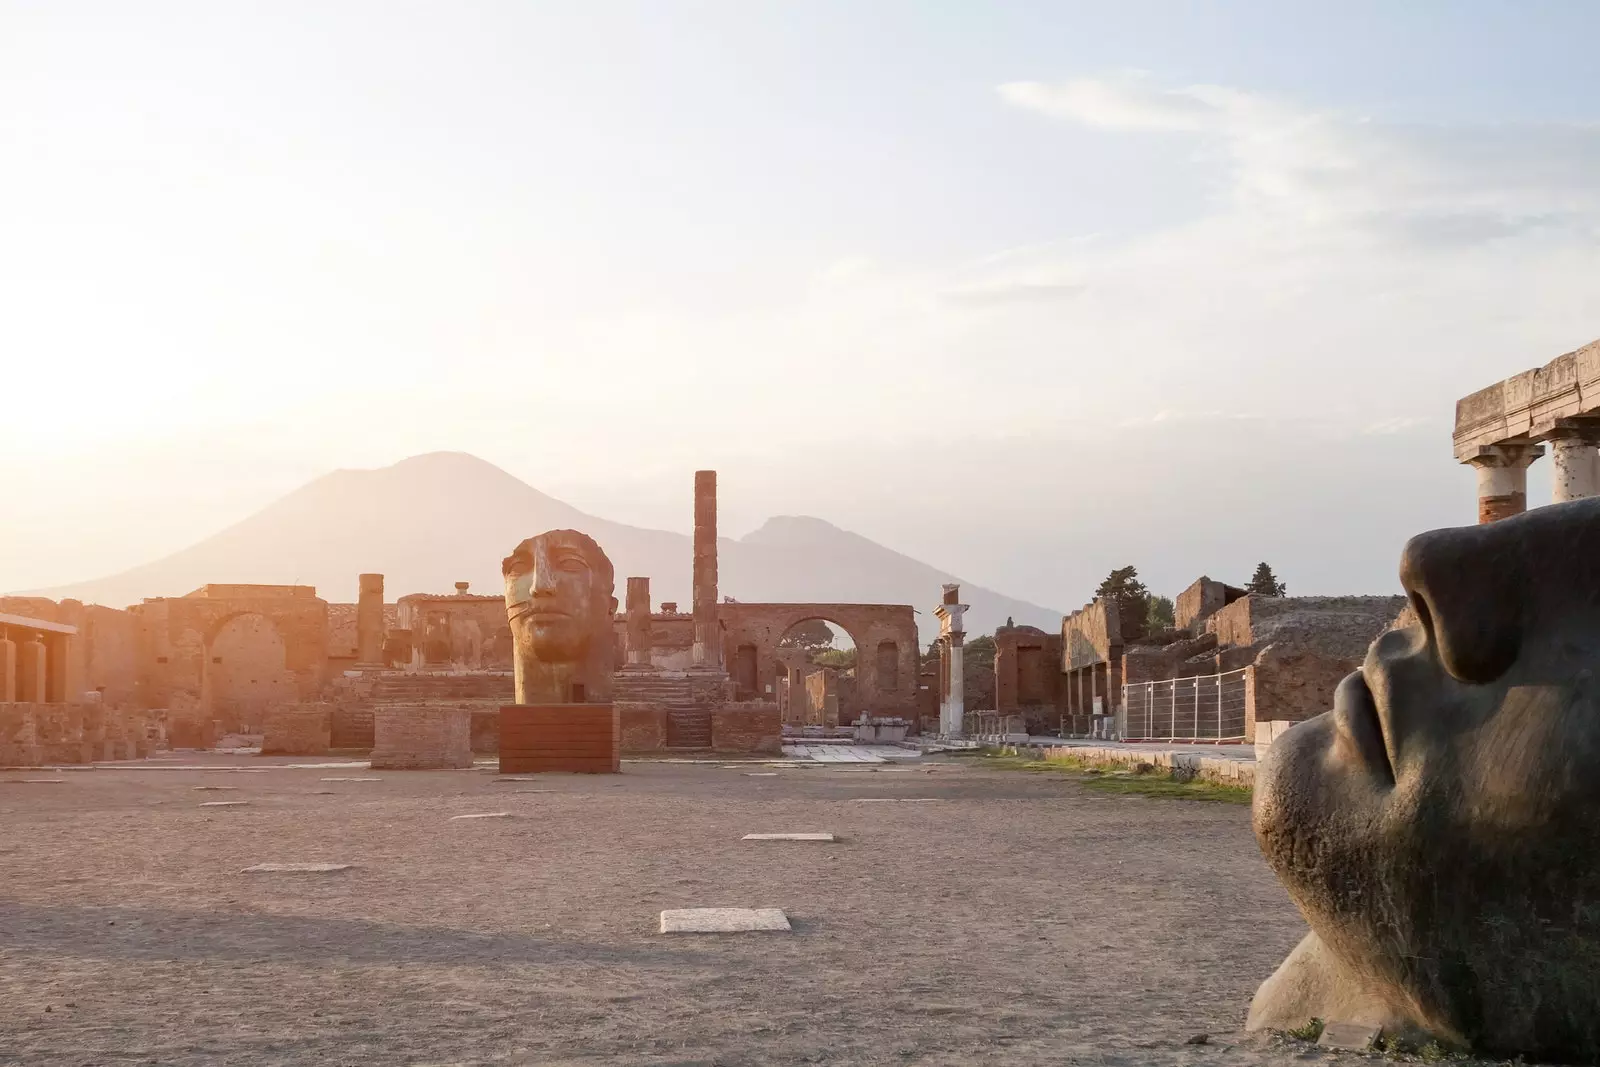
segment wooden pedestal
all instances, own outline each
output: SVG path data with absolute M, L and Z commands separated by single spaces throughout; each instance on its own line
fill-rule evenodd
M 501 707 L 499 726 L 499 765 L 501 774 L 520 774 L 550 771 L 588 773 L 620 773 L 620 726 L 618 710 L 611 704 L 561 704 L 557 705 L 509 705 Z

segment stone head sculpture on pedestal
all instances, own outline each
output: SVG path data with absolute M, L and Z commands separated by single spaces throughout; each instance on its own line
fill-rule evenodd
M 603 703 L 611 699 L 614 652 L 613 619 L 617 606 L 612 563 L 589 536 L 572 530 L 553 530 L 521 542 L 502 562 L 507 614 L 513 641 L 516 702 L 522 704 Z
M 1372 645 L 1362 669 L 1339 684 L 1331 712 L 1296 726 L 1273 745 L 1258 772 L 1253 823 L 1264 854 L 1311 926 L 1311 932 L 1260 988 L 1251 1007 L 1249 1027 L 1292 1028 L 1312 1017 L 1379 1025 L 1395 1036 L 1560 1062 L 1593 1062 L 1600 1057 L 1600 550 L 1600 498 L 1546 507 L 1488 525 L 1423 533 L 1404 548 L 1400 573 L 1418 624 L 1384 634 Z

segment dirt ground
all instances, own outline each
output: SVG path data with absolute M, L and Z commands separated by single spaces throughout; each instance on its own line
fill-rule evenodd
M 1239 1035 L 1251 993 L 1305 931 L 1302 921 L 1259 857 L 1245 806 L 1095 793 L 1068 779 L 945 761 L 898 766 L 782 769 L 653 763 L 625 764 L 625 774 L 500 781 L 491 767 L 451 772 L 371 772 L 361 767 L 287 769 L 289 759 L 176 757 L 132 768 L 0 773 L 0 1064 L 58 1064 L 1055 1063 L 1223 1065 L 1340 1059 L 1308 1045 Z M 793 934 L 658 935 L 660 910 L 695 906 L 782 907 L 794 922 Z M 334 874 L 243 874 L 253 863 L 312 861 L 353 864 Z M 825 830 L 841 836 L 835 844 L 741 842 L 743 833 Z M 452 815 L 497 811 L 512 818 L 450 821 Z M 937 798 L 929 803 L 859 803 L 862 798 Z M 247 800 L 245 807 L 201 808 L 216 800 Z

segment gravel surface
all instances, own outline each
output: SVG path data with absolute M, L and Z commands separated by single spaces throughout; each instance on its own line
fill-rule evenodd
M 1239 1064 L 1338 1059 L 1308 1045 L 1239 1035 L 1251 993 L 1305 931 L 1302 921 L 1258 855 L 1244 806 L 1092 793 L 1064 778 L 930 761 L 907 767 L 792 768 L 764 778 L 716 765 L 626 764 L 622 776 L 540 776 L 537 781 L 498 781 L 492 770 L 378 773 L 355 768 L 286 768 L 292 760 L 192 755 L 163 762 L 214 765 L 212 769 L 0 773 L 0 1064 L 913 1063 Z M 659 935 L 659 912 L 682 907 L 783 908 L 794 933 Z M 835 832 L 836 843 L 741 841 L 744 833 Z M 352 865 L 327 873 L 242 873 L 262 863 Z M 218 794 L 218 785 L 239 808 L 201 808 Z M 863 798 L 933 799 L 923 803 L 856 803 Z M 507 818 L 453 819 L 498 811 Z

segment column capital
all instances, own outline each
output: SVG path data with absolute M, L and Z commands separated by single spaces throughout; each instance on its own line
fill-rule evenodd
M 1475 454 L 1463 459 L 1464 463 L 1481 468 L 1525 468 L 1546 453 L 1542 445 L 1532 441 L 1507 441 L 1489 445 L 1479 446 Z
M 1555 421 L 1540 437 L 1544 440 L 1555 442 L 1575 442 L 1592 446 L 1600 444 L 1600 421 L 1582 418 L 1563 418 Z

